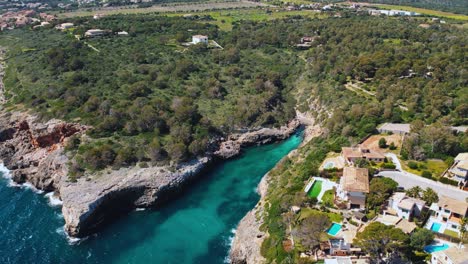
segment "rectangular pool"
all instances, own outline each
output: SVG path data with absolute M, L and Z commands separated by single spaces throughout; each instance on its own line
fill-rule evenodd
M 316 179 L 308 193 L 308 196 L 311 198 L 317 198 L 321 191 L 322 185 L 322 181 Z
M 327 233 L 332 236 L 336 236 L 339 231 L 341 230 L 342 226 L 342 225 L 337 223 L 333 223 L 331 227 L 327 230 Z
M 439 232 L 440 228 L 441 228 L 441 224 L 440 223 L 434 222 L 431 226 L 431 230 L 435 232 Z
M 424 251 L 426 251 L 428 253 L 433 253 L 439 251 L 445 250 L 449 248 L 449 245 L 444 243 L 444 244 L 433 245 L 429 245 L 424 247 Z

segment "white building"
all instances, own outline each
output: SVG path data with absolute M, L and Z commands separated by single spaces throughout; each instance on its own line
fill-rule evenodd
M 421 15 L 418 13 L 409 11 L 397 10 L 369 10 L 369 14 L 374 15 L 378 15 L 397 16 L 416 16 Z
M 107 32 L 105 30 L 97 29 L 91 29 L 85 32 L 85 37 L 94 37 L 103 35 Z
M 431 264 L 468 264 L 468 245 L 461 245 L 463 246 L 450 247 L 449 249 L 435 252 L 431 254 Z
M 347 209 L 365 209 L 365 204 L 366 194 L 369 193 L 369 183 L 368 170 L 364 168 L 345 167 L 343 170 L 343 175 L 340 180 L 340 184 L 338 186 L 336 190 L 336 197 L 343 202 L 347 202 Z
M 192 37 L 192 43 L 195 44 L 201 43 L 206 44 L 208 44 L 208 36 L 202 35 L 195 35 L 193 36 Z
M 65 30 L 73 27 L 75 25 L 72 23 L 63 23 L 58 25 L 57 24 L 56 29 L 62 30 Z
M 429 208 L 431 216 L 430 216 L 425 227 L 430 230 L 434 232 L 443 233 L 447 230 L 452 231 L 458 234 L 460 233 L 461 219 L 468 216 L 468 203 L 464 201 L 460 201 L 443 196 L 439 196 L 439 200 L 437 203 L 433 203 Z
M 465 186 L 467 186 L 466 185 L 468 181 L 468 153 L 459 153 L 455 158 L 453 164 L 448 171 L 448 176 L 452 179 L 457 181 Z
M 403 192 L 396 192 L 389 198 L 389 208 L 388 212 L 392 211 L 399 217 L 409 220 L 413 217 L 419 217 L 425 206 L 425 201 L 418 199 L 405 196 L 407 195 Z

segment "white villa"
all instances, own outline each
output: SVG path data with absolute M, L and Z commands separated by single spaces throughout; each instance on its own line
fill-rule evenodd
M 394 215 L 396 215 L 401 218 L 409 220 L 413 217 L 419 217 L 425 206 L 425 201 L 418 199 L 405 196 L 407 195 L 403 192 L 395 192 L 390 198 L 389 200 L 387 213 Z
M 452 231 L 458 234 L 460 233 L 461 219 L 468 216 L 468 202 L 460 201 L 443 196 L 440 196 L 438 202 L 432 204 L 429 208 L 431 215 L 425 227 L 430 230 L 434 232 L 443 233 L 447 230 Z
M 196 35 L 192 36 L 192 44 L 197 44 L 199 43 L 208 44 L 208 36 L 202 35 Z
M 94 37 L 103 35 L 107 32 L 105 30 L 97 29 L 91 29 L 85 32 L 85 37 Z
M 365 209 L 366 194 L 369 193 L 369 183 L 368 170 L 364 168 L 345 167 L 343 170 L 343 175 L 340 180 L 340 183 L 337 188 L 336 192 L 336 196 L 337 200 L 342 201 L 347 203 L 347 209 Z
M 463 246 L 450 247 L 449 249 L 435 252 L 431 254 L 431 264 L 468 264 L 468 245 L 461 245 Z

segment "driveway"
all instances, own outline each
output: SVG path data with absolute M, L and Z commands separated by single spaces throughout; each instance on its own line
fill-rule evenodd
M 433 181 L 410 173 L 397 171 L 382 171 L 377 175 L 390 178 L 394 180 L 399 183 L 399 185 L 407 189 L 418 186 L 424 189 L 431 188 L 440 195 L 446 196 L 450 198 L 466 202 L 468 197 L 468 192 L 449 185 L 443 184 L 439 182 Z

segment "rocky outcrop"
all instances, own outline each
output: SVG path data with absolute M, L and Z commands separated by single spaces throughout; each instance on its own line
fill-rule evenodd
M 104 171 L 99 175 L 95 175 L 91 178 L 80 178 L 76 183 L 64 182 L 60 188 L 60 194 L 63 201 L 62 211 L 66 224 L 66 230 L 70 236 L 82 237 L 95 232 L 114 217 L 138 207 L 152 207 L 160 205 L 178 193 L 182 187 L 195 178 L 210 163 L 211 159 L 207 158 L 202 158 L 193 162 L 184 164 L 174 171 L 170 171 L 167 167 L 157 167 L 143 168 L 135 167 Z
M 47 191 L 52 191 L 58 188 L 61 181 L 67 174 L 67 170 L 66 166 L 67 158 L 63 153 L 63 149 L 67 139 L 75 134 L 84 132 L 87 128 L 79 124 L 66 123 L 59 120 L 51 120 L 45 123 L 40 122 L 33 116 L 27 114 L 16 112 L 4 112 L 0 114 L 0 159 L 11 172 L 12 179 L 18 183 L 30 182 L 39 189 Z
M 301 123 L 296 119 L 294 119 L 286 125 L 279 128 L 262 128 L 252 131 L 245 132 L 241 133 L 232 134 L 225 140 L 220 144 L 219 150 L 215 151 L 215 155 L 225 159 L 234 157 L 240 153 L 242 148 L 245 147 L 257 144 L 265 144 L 286 139 L 293 133 L 294 133 Z

